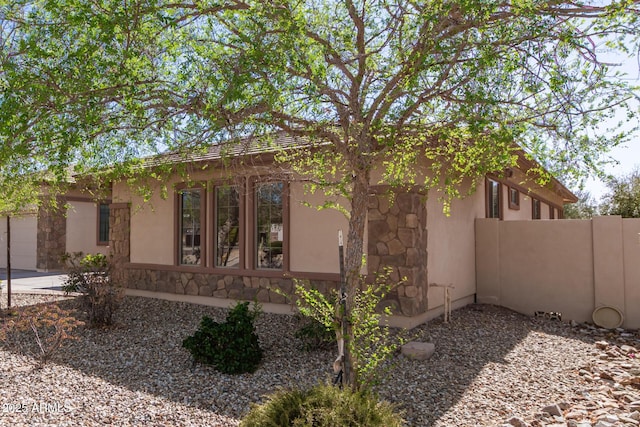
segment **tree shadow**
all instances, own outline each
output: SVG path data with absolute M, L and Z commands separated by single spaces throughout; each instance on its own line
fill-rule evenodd
M 136 393 L 147 393 L 184 405 L 219 414 L 234 420 L 227 425 L 234 425 L 254 403 L 279 388 L 304 387 L 333 380 L 332 363 L 336 355 L 334 351 L 301 351 L 299 340 L 294 335 L 298 323 L 294 316 L 262 314 L 255 324 L 264 354 L 263 363 L 255 374 L 225 375 L 203 365 L 193 365 L 189 353 L 181 347 L 182 341 L 196 330 L 202 317 L 207 315 L 218 321 L 224 321 L 227 310 L 206 306 L 137 297 L 126 297 L 116 317 L 117 325 L 107 329 L 82 329 L 77 332 L 78 339 L 70 342 L 51 362 Z M 514 364 L 508 354 L 531 334 L 551 334 L 562 339 L 581 340 L 587 345 L 593 342 L 593 338 L 577 334 L 567 325 L 559 322 L 541 321 L 497 307 L 473 305 L 454 311 L 452 321 L 446 324 L 437 319 L 415 329 L 412 333 L 417 339 L 436 343 L 436 353 L 429 361 L 419 362 L 399 357 L 386 374 L 378 390 L 382 397 L 395 403 L 402 409 L 409 424 L 418 426 L 447 425 L 447 412 L 467 394 L 482 370 L 489 366 L 505 366 Z M 79 307 L 76 298 L 59 302 L 62 307 L 72 309 Z M 475 425 L 471 420 L 458 420 L 454 425 Z M 23 372 L 19 375 L 38 375 L 33 372 Z M 498 410 L 495 417 L 504 417 Z M 544 351 L 535 348 L 528 351 Z M 496 418 L 496 424 L 504 420 Z

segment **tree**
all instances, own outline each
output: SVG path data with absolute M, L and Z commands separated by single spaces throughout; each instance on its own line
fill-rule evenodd
M 603 215 L 619 215 L 625 218 L 640 218 L 640 169 L 636 169 L 629 174 L 618 177 L 614 177 L 609 180 L 607 184 L 609 192 L 604 195 L 600 208 Z
M 596 202 L 588 191 L 581 190 L 576 192 L 578 199 L 577 203 L 569 204 L 564 206 L 564 218 L 571 219 L 589 219 L 598 214 L 598 207 Z
M 247 135 L 264 135 L 279 130 L 303 138 L 317 148 L 283 158 L 299 172 L 309 175 L 312 183 L 348 198 L 349 225 L 345 265 L 348 283 L 347 314 L 358 288 L 369 190 L 378 180 L 391 185 L 412 184 L 441 189 L 444 201 L 459 196 L 459 183 L 515 165 L 517 145 L 552 171 L 562 170 L 574 173 L 597 169 L 601 152 L 625 139 L 616 129 L 596 135 L 589 130 L 611 115 L 610 106 L 626 107 L 633 97 L 625 85 L 611 78 L 610 67 L 597 60 L 600 43 L 627 53 L 638 46 L 638 3 L 625 0 L 606 2 L 606 6 L 569 1 L 416 0 L 272 0 L 171 1 L 161 0 L 100 1 L 64 0 L 3 0 L 2 17 L 0 128 L 2 173 L 9 174 L 20 164 L 31 171 L 49 167 L 58 177 L 69 164 L 81 172 L 112 165 L 112 173 L 126 173 L 139 156 L 165 149 L 189 151 Z M 431 163 L 430 177 L 418 177 L 412 165 L 422 156 Z M 372 171 L 381 175 L 372 182 Z

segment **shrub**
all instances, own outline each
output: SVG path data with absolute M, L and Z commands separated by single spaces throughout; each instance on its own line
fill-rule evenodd
M 81 251 L 71 255 L 66 253 L 63 259 L 66 263 L 68 276 L 63 285 L 63 291 L 68 292 L 81 292 L 85 310 L 88 316 L 90 325 L 95 327 L 112 325 L 113 317 L 124 295 L 123 289 L 112 282 L 111 277 L 111 266 L 106 256 L 102 254 L 89 254 L 84 257 Z
M 336 344 L 336 335 L 334 329 L 326 326 L 314 318 L 308 317 L 301 317 L 299 326 L 294 335 L 301 341 L 303 350 L 307 351 L 318 350 L 323 350 L 335 348 Z
M 241 422 L 240 427 L 277 427 L 281 426 L 310 427 L 393 427 L 404 425 L 404 421 L 391 404 L 377 399 L 373 394 L 362 392 L 355 392 L 348 388 L 342 389 L 328 385 L 319 385 L 305 391 L 299 390 L 279 391 L 270 396 L 265 403 L 258 405 L 253 405 L 250 411 Z
M 262 351 L 254 327 L 254 322 L 261 309 L 254 303 L 254 310 L 249 310 L 249 302 L 236 304 L 228 314 L 225 323 L 217 323 L 207 316 L 203 316 L 199 328 L 193 336 L 187 337 L 181 345 L 190 352 L 195 362 L 209 364 L 222 373 L 235 374 L 254 372 L 258 367 L 262 359 Z
M 362 277 L 360 288 L 354 290 L 354 301 L 351 313 L 347 321 L 352 329 L 352 336 L 344 340 L 351 357 L 352 367 L 355 377 L 355 384 L 349 384 L 359 390 L 369 390 L 379 382 L 385 369 L 389 366 L 388 362 L 396 352 L 404 340 L 402 335 L 392 334 L 388 326 L 381 325 L 381 319 L 383 314 L 387 316 L 392 315 L 389 307 L 379 308 L 385 296 L 392 290 L 390 275 L 390 270 L 386 269 L 383 273 L 376 273 L 374 283 L 365 283 Z M 304 315 L 315 320 L 329 329 L 337 332 L 338 336 L 342 336 L 342 326 L 340 322 L 343 307 L 334 295 L 327 296 L 315 289 L 309 289 L 298 282 L 295 287 L 295 292 L 298 297 L 296 304 L 299 311 Z
M 73 311 L 65 309 L 54 303 L 46 303 L 9 310 L 0 331 L 0 337 L 7 345 L 28 353 L 34 352 L 26 347 L 22 338 L 24 334 L 31 332 L 36 344 L 35 356 L 40 367 L 47 363 L 63 346 L 67 340 L 76 339 L 72 334 L 75 328 L 84 324 L 73 316 Z

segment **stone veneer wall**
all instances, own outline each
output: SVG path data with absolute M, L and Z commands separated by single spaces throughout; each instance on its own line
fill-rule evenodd
M 293 279 L 238 276 L 179 271 L 170 271 L 166 270 L 127 268 L 127 280 L 129 288 L 158 292 L 163 292 L 184 295 L 224 298 L 238 300 L 256 300 L 262 303 L 276 303 L 280 304 L 289 302 L 285 295 L 293 295 L 294 284 Z M 309 285 L 324 293 L 332 289 L 337 289 L 337 282 L 312 280 Z M 282 291 L 284 295 L 278 294 L 275 289 Z
M 391 307 L 394 313 L 406 316 L 414 316 L 427 312 L 427 239 L 426 220 L 427 214 L 425 196 L 418 191 L 396 192 L 385 191 L 370 196 L 368 215 L 368 273 L 382 272 L 386 266 L 392 268 L 390 279 L 396 282 L 403 278 L 407 279 L 388 296 L 384 304 Z
M 111 261 L 114 268 L 113 274 L 113 278 L 115 282 L 126 286 L 127 282 L 127 275 L 125 267 L 130 261 L 130 208 L 129 204 L 123 203 L 110 204 L 109 231 L 109 240 Z
M 64 266 L 62 262 L 62 257 L 66 251 L 66 217 L 63 199 L 58 199 L 55 206 L 47 202 L 43 202 L 38 211 L 36 269 L 45 271 L 62 270 Z

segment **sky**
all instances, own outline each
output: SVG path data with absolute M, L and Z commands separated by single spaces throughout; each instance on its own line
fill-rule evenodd
M 612 164 L 604 168 L 604 172 L 616 176 L 621 176 L 629 174 L 635 168 L 640 166 L 640 134 L 636 134 L 629 142 L 612 150 L 608 155 L 618 163 Z M 603 49 L 597 53 L 602 55 L 602 61 L 617 65 L 610 68 L 626 73 L 624 78 L 632 85 L 640 87 L 640 51 L 637 56 L 630 57 L 622 53 L 607 49 Z M 599 201 L 603 195 L 607 192 L 607 188 L 603 181 L 592 178 L 586 182 L 584 190 L 588 191 L 595 200 Z M 638 120 L 640 120 L 640 110 L 638 113 Z M 636 94 L 640 97 L 640 91 Z M 635 107 L 639 107 L 638 102 Z M 622 111 L 619 117 L 622 117 Z

